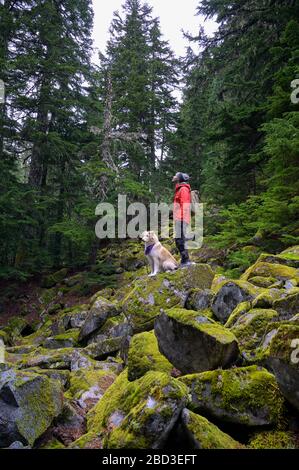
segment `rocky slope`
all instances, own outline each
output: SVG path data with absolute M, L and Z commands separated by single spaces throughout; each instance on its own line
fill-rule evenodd
M 215 260 L 210 263 L 198 263 L 188 268 L 148 278 L 141 246 L 129 242 L 120 253 L 108 248 L 101 255 L 115 267 L 117 286 L 101 289 L 84 304 L 66 309 L 59 300 L 65 293 L 82 287 L 82 276 L 66 277 L 66 271 L 52 274 L 39 293 L 40 304 L 39 321 L 31 324 L 22 317 L 14 317 L 0 328 L 0 338 L 6 344 L 5 363 L 0 365 L 0 447 L 23 448 L 173 448 L 187 449 L 298 448 L 299 424 L 299 247 L 292 247 L 278 255 L 264 254 L 238 280 L 226 278 L 213 271 Z

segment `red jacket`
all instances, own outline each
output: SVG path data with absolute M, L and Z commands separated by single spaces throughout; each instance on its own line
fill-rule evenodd
M 175 189 L 174 204 L 173 216 L 175 221 L 179 221 L 181 220 L 189 224 L 191 217 L 191 188 L 189 184 L 183 183 L 179 183 L 181 184 L 177 184 Z

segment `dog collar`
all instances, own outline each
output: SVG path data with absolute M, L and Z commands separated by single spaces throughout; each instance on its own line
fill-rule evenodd
M 152 245 L 150 245 L 146 247 L 145 251 L 145 255 L 149 255 L 151 252 L 154 246 L 154 244 Z

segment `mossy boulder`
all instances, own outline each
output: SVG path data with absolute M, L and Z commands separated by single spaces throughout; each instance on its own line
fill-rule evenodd
M 218 370 L 205 372 L 198 374 L 188 375 L 178 379 L 188 386 L 191 394 L 191 402 L 190 406 L 193 411 L 200 413 L 207 413 L 217 419 L 227 422 L 239 424 L 247 426 L 277 426 L 283 418 L 285 410 L 284 400 L 274 376 L 265 369 L 254 366 L 240 368 L 235 368 L 227 370 Z
M 42 444 L 39 448 L 42 449 L 56 450 L 57 449 L 65 449 L 66 447 L 64 444 L 54 437 L 51 437 L 48 441 Z
M 133 290 L 126 296 L 123 302 L 123 306 L 124 312 L 136 333 L 153 329 L 154 320 L 163 310 L 178 306 L 184 307 L 189 293 L 193 288 L 206 289 L 210 289 L 213 280 L 214 274 L 211 268 L 208 265 L 198 264 L 190 266 L 188 269 L 177 270 L 176 272 L 160 274 L 153 278 L 145 277 L 135 281 Z
M 299 411 L 299 326 L 295 324 L 285 324 L 280 326 L 270 342 L 267 363 L 271 368 L 277 380 L 281 390 L 285 397 Z
M 275 301 L 284 298 L 288 295 L 285 289 L 269 288 L 271 289 L 264 289 L 252 302 L 252 307 L 255 308 L 267 308 L 272 307 Z
M 228 367 L 237 359 L 239 351 L 237 341 L 233 333 L 218 323 L 198 312 L 183 309 L 173 308 L 160 315 L 155 322 L 155 331 L 158 341 L 159 349 L 164 356 L 178 369 L 184 373 L 199 372 L 220 367 Z
M 299 254 L 295 252 L 297 251 L 296 250 L 292 252 L 292 250 L 286 250 L 281 253 L 277 255 L 270 254 L 266 253 L 262 253 L 257 261 L 265 262 L 269 263 L 285 265 L 291 267 L 299 269 Z
M 250 439 L 247 447 L 251 449 L 298 449 L 298 440 L 293 432 L 283 431 L 262 431 L 254 434 Z
M 223 323 L 225 323 L 228 319 L 231 314 L 240 303 L 248 301 L 253 301 L 262 291 L 261 289 L 253 285 L 246 281 L 234 280 L 235 281 L 229 280 L 223 282 L 219 285 L 212 303 L 211 307 L 213 312 L 217 319 Z
M 216 294 L 222 285 L 227 281 L 229 281 L 229 279 L 225 276 L 222 274 L 215 274 L 211 287 L 211 290 L 213 294 Z
M 71 308 L 65 309 L 61 313 L 61 317 L 63 318 L 65 327 L 66 329 L 81 328 L 83 325 L 86 319 L 88 314 L 89 306 L 85 304 L 81 304 L 83 305 L 76 306 Z
M 97 297 L 94 302 L 91 306 L 85 321 L 80 330 L 79 339 L 80 342 L 85 341 L 93 333 L 98 330 L 103 326 L 107 319 L 116 316 L 120 314 L 119 306 L 115 303 L 107 300 L 101 297 Z
M 295 257 L 297 259 L 299 259 L 299 245 L 295 245 L 291 247 L 289 247 L 287 248 L 280 253 L 280 255 Z
M 240 316 L 231 329 L 238 341 L 240 348 L 248 350 L 253 349 L 259 345 L 269 323 L 274 321 L 278 319 L 278 314 L 275 310 L 269 309 L 253 309 Z
M 110 355 L 114 355 L 119 352 L 122 346 L 123 341 L 123 337 L 112 337 L 99 342 L 95 342 L 90 344 L 84 349 L 84 353 L 90 357 L 94 359 L 100 360 L 105 358 Z
M 18 345 L 23 346 L 34 346 L 36 347 L 42 345 L 47 338 L 57 334 L 64 333 L 65 329 L 63 325 L 57 325 L 59 324 L 54 325 L 54 320 L 48 319 L 41 323 L 36 331 L 27 336 L 23 338 L 18 338 Z
M 252 277 L 260 276 L 265 277 L 271 277 L 277 280 L 286 281 L 291 279 L 295 279 L 299 281 L 298 269 L 287 265 L 270 262 L 260 261 L 259 260 L 253 265 L 241 276 L 241 280 L 250 281 Z
M 70 371 L 68 370 L 43 369 L 36 367 L 34 368 L 30 368 L 26 369 L 26 372 L 33 372 L 37 374 L 46 376 L 47 377 L 52 380 L 56 380 L 60 382 L 63 389 L 68 387 L 70 376 Z
M 242 302 L 239 304 L 237 306 L 233 311 L 225 324 L 226 329 L 227 328 L 231 328 L 238 320 L 241 317 L 248 312 L 251 308 L 252 303 L 248 301 L 244 302 Z
M 188 442 L 188 449 L 241 449 L 245 447 L 236 441 L 230 436 L 222 431 L 216 426 L 203 417 L 185 408 L 182 413 L 180 431 L 182 438 Z
M 172 364 L 160 353 L 156 337 L 153 330 L 150 332 L 146 332 L 134 335 L 131 341 L 128 354 L 128 377 L 130 381 L 136 380 L 144 375 L 150 370 L 164 372 L 170 374 L 173 368 Z
M 119 315 L 108 319 L 102 327 L 91 335 L 87 341 L 87 344 L 96 343 L 100 343 L 107 340 L 111 338 L 121 338 L 129 336 L 132 334 L 132 329 L 124 314 Z
M 65 395 L 66 398 L 77 401 L 81 408 L 85 409 L 89 409 L 94 406 L 112 384 L 116 378 L 116 374 L 111 371 L 97 370 L 90 368 L 88 369 L 81 369 L 71 372 L 69 380 L 69 387 Z
M 257 287 L 268 288 L 272 286 L 276 283 L 276 279 L 273 277 L 253 276 L 255 277 L 251 277 L 250 282 Z
M 7 326 L 1 331 L 5 331 L 9 336 L 11 340 L 11 341 L 15 341 L 20 338 L 18 337 L 27 336 L 31 334 L 34 333 L 34 329 L 32 325 L 26 320 L 22 317 L 18 316 L 14 316 L 8 321 Z
M 75 370 L 79 368 L 87 368 L 92 366 L 95 361 L 85 353 L 85 350 L 77 348 L 67 348 L 55 350 L 40 348 L 36 348 L 35 350 L 27 354 L 23 354 L 7 353 L 7 361 L 19 369 L 25 369 L 34 367 L 38 367 L 44 369 L 60 369 Z
M 162 448 L 187 401 L 187 387 L 165 373 L 152 371 L 148 372 L 142 377 L 132 382 L 128 381 L 126 369 L 118 377 L 99 402 L 88 414 L 87 425 L 89 436 L 87 440 L 88 444 L 96 436 L 101 439 L 103 448 L 119 449 L 124 448 L 134 448 L 153 449 Z M 74 443 L 72 447 L 82 447 L 82 438 L 78 446 Z
M 279 314 L 280 319 L 283 320 L 288 320 L 294 316 L 295 314 L 299 313 L 299 293 L 295 293 L 287 296 L 283 298 L 278 299 L 273 302 L 273 309 L 275 309 Z
M 62 409 L 63 403 L 63 396 L 60 381 L 52 380 L 44 376 L 31 372 L 23 372 L 10 369 L 1 373 L 0 380 L 0 447 L 7 447 L 15 441 L 19 441 L 23 443 L 32 446 L 35 442 L 50 426 L 54 418 L 58 416 Z
M 207 289 L 193 289 L 189 294 L 188 298 L 187 299 L 185 307 L 188 309 L 196 311 L 201 311 L 209 309 L 211 305 L 213 298 L 213 294 L 211 290 Z
M 80 329 L 72 329 L 62 334 L 56 335 L 57 336 L 47 338 L 43 343 L 43 347 L 47 349 L 57 349 L 74 347 L 78 346 L 79 330 Z

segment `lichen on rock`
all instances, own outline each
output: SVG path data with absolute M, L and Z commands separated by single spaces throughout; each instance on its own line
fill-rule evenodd
M 222 325 L 205 316 L 200 312 L 175 308 L 162 313 L 155 321 L 155 333 L 157 337 L 160 351 L 173 365 L 184 373 L 198 372 L 206 370 L 214 369 L 221 366 L 226 368 L 230 365 L 237 359 L 239 351 L 236 338 L 231 331 L 227 329 Z
M 136 333 L 153 329 L 155 317 L 160 314 L 162 310 L 178 306 L 184 307 L 189 293 L 193 288 L 206 289 L 210 288 L 215 275 L 209 265 L 198 264 L 189 267 L 188 270 L 179 270 L 175 272 L 160 274 L 153 278 L 144 277 L 136 281 L 133 290 L 127 295 L 122 304 L 124 312 Z
M 170 374 L 174 366 L 160 353 L 156 337 L 154 331 L 137 334 L 133 336 L 130 344 L 128 356 L 128 377 L 130 381 L 135 380 L 141 377 L 150 370 L 164 372 Z
M 103 441 L 103 448 L 161 448 L 169 435 L 187 401 L 187 387 L 165 373 L 152 371 L 148 372 L 142 377 L 132 382 L 128 381 L 127 369 L 118 376 L 118 377 L 95 407 L 89 412 L 87 424 L 89 434 L 92 438 L 96 435 Z
M 54 418 L 58 416 L 62 409 L 63 403 L 63 395 L 60 382 L 32 372 L 26 371 L 18 371 L 9 369 L 1 373 L 0 380 L 0 447 L 7 447 L 13 442 L 18 440 L 25 444 L 33 445 L 37 439 L 48 429 Z
M 216 426 L 203 417 L 198 415 L 187 409 L 184 409 L 182 413 L 182 429 L 185 439 L 189 439 L 189 443 L 188 447 L 194 449 L 241 449 L 246 448 L 227 434 L 223 432 Z
M 274 376 L 265 369 L 255 366 L 240 368 L 235 368 L 227 370 L 217 370 L 189 375 L 187 375 L 178 379 L 188 386 L 191 394 L 191 401 L 190 406 L 193 411 L 200 413 L 204 412 L 209 414 L 215 418 L 228 422 L 240 424 L 246 426 L 278 426 L 283 419 L 285 411 L 285 402 Z

